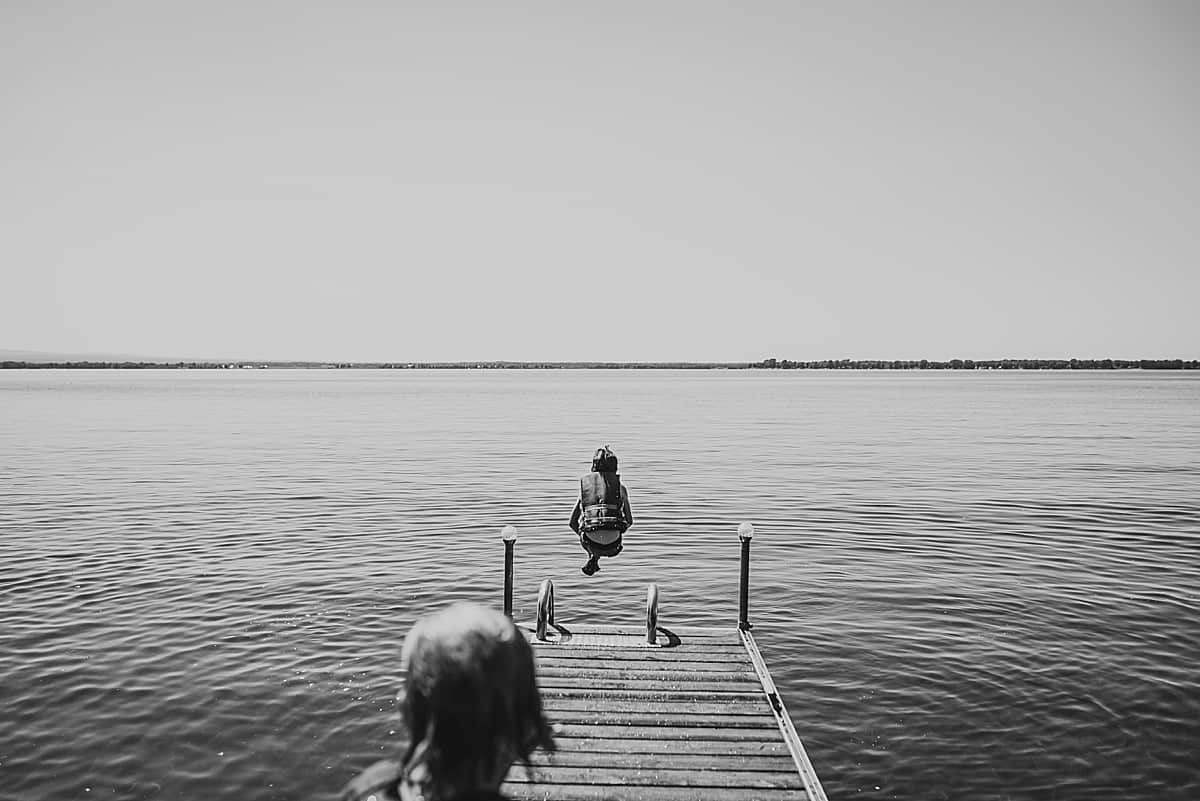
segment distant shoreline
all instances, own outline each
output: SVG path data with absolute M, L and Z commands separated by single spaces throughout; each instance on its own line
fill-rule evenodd
M 1119 359 L 1011 359 L 989 360 L 833 360 L 801 361 L 767 359 L 759 362 L 563 362 L 539 361 L 398 362 L 245 361 L 45 361 L 0 360 L 0 369 L 492 369 L 615 369 L 638 370 L 672 369 L 721 370 L 1068 370 L 1200 370 L 1200 360 L 1164 359 L 1123 360 Z

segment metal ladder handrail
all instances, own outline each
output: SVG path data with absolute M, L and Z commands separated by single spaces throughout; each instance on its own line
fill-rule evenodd
M 535 633 L 538 640 L 545 641 L 547 637 L 547 626 L 554 626 L 554 588 L 553 581 L 548 578 L 541 583 L 538 595 L 536 628 Z
M 500 531 L 505 547 L 504 590 L 503 602 L 505 615 L 512 616 L 512 604 L 515 544 L 518 535 L 516 527 L 507 525 Z M 547 577 L 539 587 L 537 611 L 536 634 L 538 640 L 545 641 L 547 637 L 547 628 L 554 626 L 554 588 L 553 581 Z M 657 644 L 659 589 L 657 583 L 651 583 L 647 590 L 646 613 L 646 629 L 645 642 L 650 645 Z M 748 561 L 748 535 L 743 540 L 743 586 L 742 597 L 745 598 L 746 569 Z M 741 615 L 742 621 L 746 619 L 746 604 L 743 599 Z

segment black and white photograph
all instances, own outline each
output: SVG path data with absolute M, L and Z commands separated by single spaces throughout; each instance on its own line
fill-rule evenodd
M 311 0 L 0 0 L 0 801 L 1195 801 L 1200 795 L 1200 9 L 1197 0 L 816 0 L 729 2 L 315 2 Z

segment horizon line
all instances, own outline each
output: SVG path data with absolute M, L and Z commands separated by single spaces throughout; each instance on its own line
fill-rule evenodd
M 64 354 L 43 354 L 60 358 L 9 358 L 0 350 L 0 369 L 111 369 L 134 368 L 198 369 L 265 368 L 288 369 L 318 368 L 327 369 L 766 369 L 890 369 L 894 370 L 1055 369 L 1075 370 L 1148 369 L 1200 369 L 1200 360 L 1176 358 L 1141 358 L 1137 359 L 1083 358 L 917 359 L 830 359 L 800 360 L 769 358 L 753 361 L 700 361 L 678 360 L 637 361 L 561 360 L 325 360 L 303 359 L 150 359 L 131 357 L 108 357 L 63 358 Z

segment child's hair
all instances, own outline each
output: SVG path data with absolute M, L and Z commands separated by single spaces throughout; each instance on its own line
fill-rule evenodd
M 610 450 L 609 446 L 606 445 L 601 448 L 597 449 L 594 455 L 592 463 L 592 468 L 593 472 L 614 473 L 618 471 L 618 461 L 616 455 Z
M 400 661 L 407 675 L 401 705 L 410 740 L 402 761 L 401 783 L 414 786 L 424 798 L 434 801 L 487 785 L 502 778 L 515 760 L 529 767 L 529 757 L 536 748 L 555 750 L 554 739 L 544 714 L 536 679 L 532 646 L 507 616 L 478 604 L 457 603 L 416 623 L 405 640 Z

